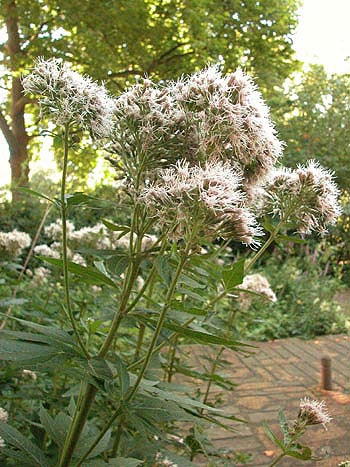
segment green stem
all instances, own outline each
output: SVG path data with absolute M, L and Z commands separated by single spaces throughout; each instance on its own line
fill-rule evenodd
M 180 260 L 174 276 L 168 290 L 163 308 L 158 320 L 157 326 L 155 330 L 149 347 L 146 355 L 144 359 L 142 359 L 143 365 L 141 369 L 134 385 L 127 394 L 123 402 L 125 403 L 130 401 L 136 393 L 139 386 L 147 369 L 152 356 L 156 347 L 156 343 L 160 333 L 176 287 L 178 279 L 187 261 L 190 248 L 190 242 Z M 100 433 L 93 444 L 79 461 L 75 467 L 80 467 L 84 461 L 112 425 L 117 418 L 122 412 L 122 405 L 120 404 L 114 413 Z
M 219 360 L 222 354 L 225 349 L 225 347 L 221 347 L 218 352 L 212 364 L 210 371 L 210 378 L 214 375 L 218 365 Z M 212 384 L 212 380 L 210 379 L 207 384 L 206 391 L 203 400 L 203 404 L 207 404 L 208 399 L 209 397 L 210 391 Z M 203 407 L 200 411 L 201 415 L 205 409 Z
M 273 461 L 275 462 L 271 463 L 269 467 L 272 467 L 276 465 L 285 455 L 286 454 L 282 453 Z
M 267 249 L 273 242 L 277 236 L 284 222 L 284 218 L 279 221 L 279 222 L 276 227 L 270 235 L 268 239 L 265 243 L 260 249 L 247 264 L 245 267 L 245 273 L 247 273 L 261 256 L 264 254 Z
M 168 311 L 170 307 L 171 301 L 176 288 L 179 277 L 187 261 L 190 248 L 192 242 L 188 242 L 186 249 L 180 260 L 178 265 L 174 276 L 170 285 L 166 296 L 164 305 L 159 317 L 157 325 L 155 330 L 141 369 L 134 385 L 127 396 L 125 401 L 130 401 L 136 392 L 141 382 L 148 367 L 150 361 L 159 336 L 164 323 L 165 318 Z
M 125 415 L 122 415 L 117 430 L 115 439 L 113 445 L 111 456 L 114 457 L 116 454 L 118 450 L 121 437 L 125 420 Z
M 170 383 L 171 383 L 172 377 L 174 373 L 174 366 L 177 348 L 178 346 L 179 335 L 176 335 L 176 336 L 173 343 L 172 342 L 172 347 L 171 349 L 169 362 L 168 369 L 167 382 Z
M 61 195 L 60 199 L 61 203 L 62 237 L 62 257 L 63 265 L 64 287 L 66 308 L 69 319 L 73 328 L 74 334 L 80 347 L 86 358 L 91 358 L 80 336 L 76 323 L 72 309 L 69 280 L 67 244 L 67 208 L 65 195 L 68 159 L 69 141 L 69 126 L 67 123 L 64 128 L 64 151 L 63 166 L 61 184 Z

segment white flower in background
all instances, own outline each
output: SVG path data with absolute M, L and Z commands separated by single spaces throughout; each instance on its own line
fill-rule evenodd
M 265 277 L 260 274 L 256 273 L 257 274 L 246 275 L 242 283 L 236 288 L 240 289 L 244 289 L 238 295 L 238 299 L 239 303 L 243 309 L 248 309 L 254 299 L 254 295 L 248 292 L 244 292 L 244 290 L 250 291 L 260 295 L 273 302 L 277 302 L 277 298 L 270 285 L 266 277 Z
M 15 258 L 21 255 L 24 249 L 29 247 L 31 243 L 31 237 L 27 233 L 18 231 L 16 229 L 10 232 L 0 232 L 0 253 L 2 258 L 8 259 Z
M 47 282 L 51 274 L 51 271 L 48 269 L 44 267 L 39 267 L 34 269 L 33 280 L 35 284 L 43 284 Z
M 0 437 L 0 453 L 3 447 L 4 448 L 6 445 L 6 444 L 2 437 Z
M 91 132 L 95 138 L 107 138 L 112 130 L 113 114 L 115 106 L 114 101 L 108 94 L 103 85 L 99 85 L 90 78 L 72 70 L 69 65 L 54 58 L 47 60 L 38 58 L 32 72 L 21 81 L 25 92 L 43 96 L 39 102 L 43 113 L 52 117 L 57 125 L 77 124 Z
M 30 380 L 35 381 L 37 380 L 37 376 L 35 372 L 30 370 L 24 369 L 22 371 L 22 377 L 32 379 Z
M 4 409 L 1 407 L 0 408 L 0 421 L 4 423 L 7 423 L 8 419 L 8 412 Z
M 57 219 L 57 220 L 53 222 L 44 228 L 45 233 L 50 239 L 55 240 L 61 240 L 62 238 L 62 223 L 61 219 Z M 71 237 L 72 233 L 74 232 L 75 228 L 74 224 L 70 221 L 68 220 L 66 223 L 67 237 Z
M 319 401 L 310 399 L 305 397 L 304 399 L 301 399 L 299 412 L 298 416 L 298 420 L 302 421 L 307 425 L 311 425 L 322 424 L 326 430 L 326 424 L 332 420 L 327 410 L 325 401 Z
M 72 257 L 72 259 L 71 259 L 73 262 L 82 266 L 86 266 L 87 264 L 85 260 L 81 254 L 77 253 L 75 253 Z
M 39 256 L 50 257 L 58 259 L 60 256 L 60 252 L 55 249 L 50 248 L 49 246 L 45 244 L 43 244 L 35 246 L 34 250 L 34 254 Z
M 244 193 L 240 190 L 241 178 L 240 173 L 236 171 L 227 163 L 212 161 L 206 163 L 204 168 L 197 166 L 191 167 L 187 161 L 180 161 L 175 166 L 160 172 L 158 181 L 143 190 L 140 198 L 154 213 L 160 224 L 171 229 L 171 234 L 175 239 L 185 238 L 187 232 L 193 228 L 198 232 L 198 238 L 210 240 L 220 237 L 233 239 L 249 245 L 257 244 L 255 237 L 260 235 L 260 230 L 257 226 L 255 218 L 244 204 Z
M 299 166 L 295 171 L 287 168 L 280 168 L 272 171 L 266 184 L 265 189 L 267 196 L 265 203 L 265 210 L 284 219 L 288 225 L 288 223 L 294 226 L 299 233 L 309 234 L 313 231 L 324 233 L 327 231 L 327 227 L 334 224 L 341 213 L 341 208 L 338 200 L 339 194 L 339 190 L 334 182 L 332 173 L 322 167 L 316 162 L 311 160 L 304 166 Z

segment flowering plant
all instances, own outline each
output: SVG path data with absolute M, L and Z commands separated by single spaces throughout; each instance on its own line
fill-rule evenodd
M 35 423 L 46 434 L 40 439 L 29 440 L 7 423 L 0 424 L 0 435 L 5 441 L 1 448 L 5 456 L 30 466 L 91 467 L 154 465 L 187 465 L 186 454 L 192 459 L 195 451 L 210 456 L 196 437 L 199 429 L 191 428 L 191 437 L 179 438 L 179 421 L 196 425 L 205 421 L 223 426 L 235 417 L 207 404 L 208 387 L 204 401 L 185 395 L 186 391 L 171 383 L 178 340 L 184 338 L 205 345 L 218 345 L 219 349 L 248 350 L 249 346 L 233 340 L 230 331 L 233 317 L 229 318 L 227 332 L 216 329 L 211 320 L 218 303 L 226 297 L 241 297 L 243 293 L 259 293 L 271 300 L 277 299 L 263 279 L 251 276 L 244 277 L 276 238 L 285 238 L 283 230 L 292 228 L 299 232 L 322 231 L 335 222 L 339 211 L 337 200 L 338 192 L 330 173 L 311 162 L 295 170 L 276 168 L 283 146 L 277 137 L 266 106 L 252 80 L 240 70 L 225 76 L 214 66 L 174 82 L 157 85 L 146 79 L 114 99 L 99 85 L 73 71 L 56 59 L 39 59 L 30 75 L 23 79 L 24 91 L 41 95 L 42 113 L 50 117 L 62 139 L 64 151 L 60 198 L 48 200 L 60 211 L 60 220 L 45 230 L 55 241 L 49 246 L 37 245 L 36 252 L 49 265 L 61 268 L 63 276 L 64 303 L 61 307 L 66 319 L 61 327 L 15 318 L 18 324 L 33 331 L 2 331 L 1 358 L 25 366 L 28 370 L 50 371 L 54 379 L 55 396 L 60 399 L 61 411 L 52 400 L 41 406 Z M 108 219 L 88 230 L 76 231 L 68 219 L 70 210 L 90 202 L 89 197 L 81 193 L 66 194 L 66 182 L 70 151 L 74 150 L 72 136 L 77 127 L 88 131 L 95 145 L 103 146 L 123 185 L 125 201 L 131 214 L 128 225 L 117 225 Z M 88 323 L 77 311 L 71 292 L 71 275 L 89 288 L 98 286 L 108 290 L 115 309 L 104 309 Z M 217 261 L 230 244 L 231 258 L 235 259 L 238 244 L 247 246 L 247 256 L 227 266 Z M 78 249 L 82 238 L 88 239 L 90 247 L 86 252 L 94 262 L 89 264 Z M 214 370 L 205 379 L 220 381 Z M 266 240 L 262 223 L 269 235 Z

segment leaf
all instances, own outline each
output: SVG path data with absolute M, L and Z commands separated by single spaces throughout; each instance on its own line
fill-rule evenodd
M 34 196 L 44 199 L 57 206 L 61 205 L 60 204 L 58 200 L 54 200 L 43 194 L 34 190 L 28 188 L 22 187 L 16 188 L 17 189 L 15 190 L 23 193 L 27 193 Z
M 284 413 L 283 409 L 280 409 L 279 412 L 278 416 L 279 420 L 280 428 L 283 435 L 283 439 L 284 445 L 288 445 L 291 440 L 290 432 L 287 420 Z
M 180 335 L 184 335 L 190 337 L 196 341 L 200 343 L 221 345 L 229 348 L 248 347 L 254 347 L 251 345 L 247 344 L 211 334 L 209 333 L 199 331 L 192 329 L 189 327 L 185 327 L 172 323 L 166 322 L 163 326 L 173 331 L 175 331 Z
M 298 237 L 291 236 L 279 234 L 276 238 L 275 241 L 281 240 L 282 241 L 287 242 L 291 242 L 299 244 L 306 244 L 309 242 L 306 240 L 302 239 Z
M 114 363 L 117 369 L 118 376 L 121 395 L 124 397 L 130 386 L 130 377 L 126 366 L 119 356 L 115 354 L 114 357 Z
M 105 226 L 110 230 L 114 231 L 127 233 L 130 232 L 130 227 L 125 225 L 117 225 L 105 219 L 102 220 L 102 221 Z
M 172 278 L 173 269 L 168 258 L 164 256 L 158 256 L 155 261 L 155 265 L 158 273 L 161 278 L 166 285 L 169 286 L 171 282 Z
M 206 284 L 200 283 L 187 275 L 183 274 L 182 274 L 177 282 L 182 283 L 189 287 L 196 289 L 203 289 L 207 287 Z
M 82 192 L 76 192 L 72 194 L 66 194 L 65 196 L 66 204 L 68 207 L 73 206 L 83 205 L 87 205 L 91 204 L 91 201 L 97 201 L 97 198 L 93 197 L 94 196 L 87 195 Z
M 3 339 L 0 342 L 0 360 L 12 361 L 17 362 L 34 361 L 38 361 L 42 362 L 46 360 L 51 358 L 56 355 L 63 352 L 59 348 L 44 344 L 39 344 L 28 342 L 23 342 L 19 340 L 15 340 L 11 339 L 7 340 Z
M 10 425 L 6 423 L 0 422 L 0 436 L 4 439 L 6 443 L 11 445 L 17 448 L 21 451 L 25 453 L 37 466 L 42 467 L 50 467 L 50 463 L 40 448 L 33 443 L 25 437 L 16 429 Z
M 284 452 L 285 448 L 283 443 L 282 442 L 275 434 L 265 422 L 264 427 L 265 431 L 268 437 Z
M 137 467 L 143 464 L 144 462 L 135 458 L 116 457 L 118 458 L 109 459 L 108 462 L 108 467 Z
M 104 275 L 102 272 L 95 268 L 80 265 L 73 262 L 69 261 L 68 266 L 69 271 L 77 275 L 83 279 L 85 283 L 97 285 L 101 285 L 105 284 L 115 288 L 116 284 L 109 277 Z M 63 267 L 63 261 L 60 259 L 39 256 L 38 258 L 49 263 L 59 267 Z
M 21 319 L 16 317 L 11 316 L 8 318 L 18 322 L 24 326 L 29 327 L 59 342 L 59 343 L 66 342 L 64 343 L 75 345 L 75 341 L 73 337 L 67 332 L 58 328 L 43 325 L 29 321 Z
M 291 457 L 302 460 L 310 460 L 313 458 L 311 449 L 309 447 L 298 444 L 297 447 L 298 450 L 287 450 L 285 454 Z
M 58 428 L 56 420 L 54 421 L 47 410 L 42 406 L 41 406 L 39 410 L 39 413 L 40 421 L 42 425 L 47 433 L 54 441 L 57 445 L 61 447 L 62 446 L 64 441 L 64 437 L 60 436 L 60 432 Z
M 92 430 L 88 425 L 86 425 L 76 447 L 73 455 L 75 458 L 79 458 L 84 455 L 88 447 L 92 445 L 96 439 L 98 433 L 96 430 Z M 88 458 L 92 458 L 97 456 L 101 453 L 107 450 L 111 436 L 111 430 L 108 430 L 103 437 L 91 452 L 88 456 Z
M 107 261 L 108 268 L 116 275 L 119 276 L 123 273 L 128 266 L 130 261 L 130 258 L 128 254 L 123 253 L 115 254 L 115 252 L 113 253 Z
M 244 264 L 245 260 L 243 259 L 237 262 L 229 269 L 223 269 L 222 274 L 222 281 L 224 285 L 226 291 L 230 291 L 234 289 L 235 287 L 243 282 L 244 274 Z
M 107 363 L 103 358 L 98 357 L 94 357 L 88 360 L 88 365 L 90 374 L 98 379 L 100 379 L 109 381 L 113 378 L 113 374 L 110 368 Z
M 206 302 L 207 299 L 206 295 L 203 295 L 203 296 L 189 289 L 180 287 L 180 288 L 177 289 L 177 292 L 182 294 L 185 295 L 186 295 L 194 300 L 202 302 Z

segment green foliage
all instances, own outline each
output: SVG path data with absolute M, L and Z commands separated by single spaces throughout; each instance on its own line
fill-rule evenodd
M 349 131 L 349 122 L 350 100 L 349 94 L 350 76 L 346 74 L 328 76 L 322 66 L 312 66 L 310 70 L 302 74 L 300 84 L 291 81 L 288 95 L 282 108 L 281 115 L 277 120 L 281 137 L 287 144 L 284 155 L 286 165 L 293 166 L 306 160 L 315 158 L 319 160 L 323 166 L 329 167 L 335 172 L 337 181 L 342 188 L 348 189 L 350 170 L 348 162 L 350 154 Z
M 312 255 L 304 256 L 297 257 L 285 257 L 281 258 L 273 256 L 264 263 L 264 274 L 268 277 L 273 290 L 277 296 L 277 302 L 273 303 L 266 301 L 254 300 L 249 309 L 238 313 L 235 321 L 237 332 L 249 339 L 264 340 L 274 339 L 297 336 L 304 338 L 311 338 L 319 335 L 342 332 L 346 331 L 346 321 L 334 297 L 335 291 L 341 287 L 340 281 L 331 276 L 324 276 L 321 269 L 317 263 L 312 264 Z

